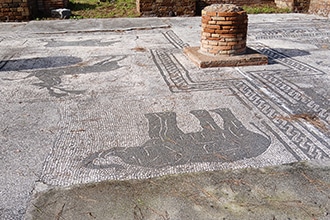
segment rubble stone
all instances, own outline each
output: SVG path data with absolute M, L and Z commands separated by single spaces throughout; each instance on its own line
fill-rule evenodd
M 66 19 L 70 18 L 71 14 L 71 10 L 70 9 L 66 9 L 62 8 L 61 9 L 57 9 L 51 10 L 51 13 L 52 17 L 57 18 Z

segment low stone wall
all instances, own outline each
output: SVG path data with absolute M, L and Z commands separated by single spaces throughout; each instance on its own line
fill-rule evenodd
M 0 21 L 23 21 L 30 20 L 36 12 L 36 2 L 33 0 L 1 0 L 0 5 Z
M 68 5 L 68 0 L 0 0 L 0 21 L 27 21 L 39 16 L 50 16 L 52 9 L 62 8 L 66 8 Z
M 201 10 L 207 6 L 213 4 L 234 4 L 238 6 L 271 3 L 275 3 L 278 7 L 283 8 L 288 8 L 295 12 L 302 13 L 311 13 L 326 16 L 330 16 L 330 0 L 180 0 L 182 1 L 174 0 L 136 0 L 136 6 L 139 13 L 143 16 L 175 16 L 173 15 L 181 16 L 183 15 L 188 16 L 201 15 Z
M 137 10 L 142 16 L 174 16 L 172 15 L 183 16 L 181 15 L 189 16 L 200 15 L 203 8 L 209 5 L 214 4 L 234 4 L 239 6 L 246 5 L 258 4 L 263 3 L 273 3 L 275 0 L 179 0 L 181 1 L 175 0 L 136 0 L 136 4 Z
M 323 16 L 330 17 L 330 0 L 310 0 L 309 14 L 310 13 L 311 13 Z
M 189 16 L 193 16 L 195 15 L 196 5 L 196 0 L 179 0 L 181 1 L 175 0 L 137 0 L 136 3 L 138 12 L 139 12 L 141 16 L 158 16 L 162 17 L 171 16 L 182 16 L 184 15 Z

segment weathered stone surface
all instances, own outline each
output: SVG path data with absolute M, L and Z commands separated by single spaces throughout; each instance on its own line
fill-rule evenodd
M 108 181 L 100 183 L 80 185 L 68 188 L 57 188 L 49 189 L 40 183 L 37 188 L 38 190 L 27 214 L 27 220 L 38 220 L 51 219 L 58 217 L 65 219 L 144 219 L 148 220 L 159 219 L 180 219 L 184 220 L 193 219 L 211 220 L 226 219 L 238 220 L 243 219 L 247 220 L 264 219 L 297 219 L 304 220 L 317 219 L 324 220 L 329 219 L 330 211 L 330 201 L 329 197 L 330 191 L 330 162 L 328 161 L 322 164 L 311 161 L 258 169 L 247 169 L 230 171 L 208 172 L 191 174 L 164 176 L 164 177 L 145 180 L 115 181 Z
M 17 0 L 13 1 L 11 0 L 7 0 L 9 1 L 4 1 L 0 2 L 0 21 L 24 21 L 29 20 L 34 17 L 33 16 L 36 9 L 36 5 L 34 0 Z
M 69 19 L 71 15 L 71 10 L 69 9 L 53 9 L 55 10 L 51 10 L 51 13 L 52 17 L 57 18 L 65 19 Z

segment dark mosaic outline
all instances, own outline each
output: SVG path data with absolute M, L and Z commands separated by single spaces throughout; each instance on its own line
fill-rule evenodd
M 164 36 L 175 48 L 180 49 L 185 48 L 183 47 L 188 47 L 189 45 L 190 44 L 186 43 L 179 38 L 175 33 L 174 31 L 170 30 L 168 31 L 163 33 Z

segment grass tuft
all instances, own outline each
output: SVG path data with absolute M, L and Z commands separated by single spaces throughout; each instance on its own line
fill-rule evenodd
M 288 8 L 279 8 L 274 4 L 261 4 L 257 5 L 247 5 L 243 6 L 243 9 L 249 14 L 260 14 L 267 13 L 265 14 L 274 13 L 288 13 L 293 12 Z

